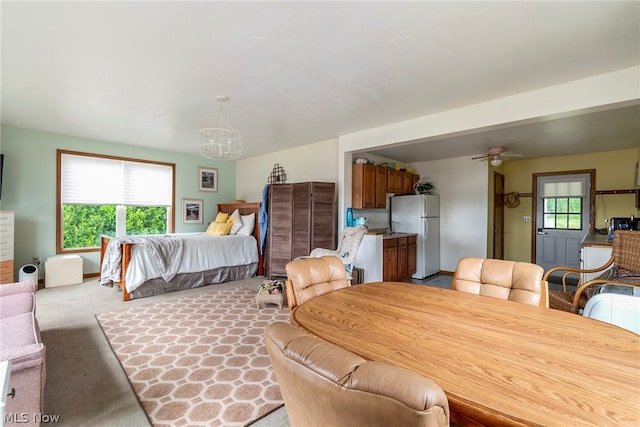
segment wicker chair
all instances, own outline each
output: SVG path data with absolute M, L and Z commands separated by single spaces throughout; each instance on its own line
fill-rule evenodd
M 359 246 L 364 236 L 368 230 L 366 226 L 359 225 L 354 227 L 345 227 L 339 238 L 337 249 L 314 248 L 310 253 L 310 257 L 335 256 L 339 258 L 345 266 L 350 281 L 352 278 L 352 272 Z
M 585 307 L 587 299 L 595 294 L 601 285 L 609 283 L 615 283 L 640 286 L 640 231 L 616 230 L 612 246 L 612 255 L 606 264 L 595 269 L 581 269 L 565 266 L 554 267 L 546 272 L 543 279 L 548 281 L 552 273 L 565 271 L 562 276 L 562 291 L 549 291 L 549 307 L 573 313 L 578 313 Z M 594 279 L 582 284 L 581 273 L 591 273 L 604 272 Z M 567 291 L 567 279 L 573 276 L 577 277 L 577 286 L 575 291 Z

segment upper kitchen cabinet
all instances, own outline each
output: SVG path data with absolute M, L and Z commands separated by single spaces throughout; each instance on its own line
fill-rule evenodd
M 357 209 L 372 208 L 386 208 L 387 176 L 387 168 L 382 166 L 376 166 L 364 163 L 352 164 L 352 207 Z
M 403 173 L 398 170 L 394 169 L 388 169 L 388 177 L 387 182 L 388 192 L 398 194 L 403 191 Z
M 414 194 L 414 185 L 419 181 L 419 175 L 399 170 L 388 168 L 383 165 L 379 166 L 363 163 L 352 164 L 352 207 L 357 209 L 374 208 L 386 208 L 387 193 L 392 193 L 397 195 L 408 194 Z
M 419 180 L 419 175 L 407 172 L 404 173 L 403 182 L 403 187 L 402 194 L 406 194 L 409 195 L 414 194 L 414 186 Z

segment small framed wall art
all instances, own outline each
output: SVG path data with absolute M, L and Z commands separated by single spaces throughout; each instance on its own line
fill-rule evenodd
M 182 199 L 182 224 L 203 224 L 203 199 Z
M 198 167 L 198 183 L 200 192 L 218 192 L 218 169 L 214 168 L 210 168 Z

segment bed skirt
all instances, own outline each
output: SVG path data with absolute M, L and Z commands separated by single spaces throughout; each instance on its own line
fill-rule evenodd
M 130 294 L 132 299 L 157 295 L 180 290 L 196 288 L 208 285 L 249 278 L 254 277 L 258 269 L 258 262 L 250 264 L 237 266 L 227 266 L 202 272 L 192 273 L 181 273 L 175 276 L 172 280 L 168 282 L 161 278 L 150 279 L 141 285 Z

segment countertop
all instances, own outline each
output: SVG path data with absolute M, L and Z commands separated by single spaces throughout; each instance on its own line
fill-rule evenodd
M 380 235 L 385 239 L 403 237 L 413 236 L 417 236 L 417 233 L 409 233 L 393 232 L 389 234 L 387 234 L 385 229 L 371 229 L 365 234 L 370 235 Z
M 608 240 L 608 236 L 599 234 L 586 234 L 581 243 L 581 246 L 612 246 L 612 242 Z

